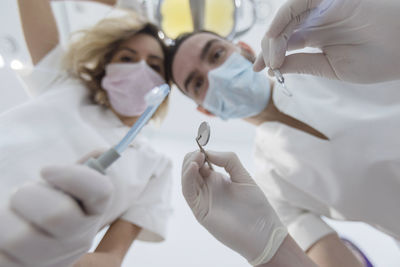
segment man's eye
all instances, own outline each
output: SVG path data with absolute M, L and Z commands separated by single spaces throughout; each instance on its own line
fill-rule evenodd
M 194 87 L 194 92 L 196 96 L 200 93 L 200 90 L 203 84 L 203 80 L 202 78 L 198 78 L 195 80 Z
M 223 55 L 224 54 L 224 50 L 222 49 L 218 49 L 213 55 L 212 60 L 213 62 L 217 62 Z

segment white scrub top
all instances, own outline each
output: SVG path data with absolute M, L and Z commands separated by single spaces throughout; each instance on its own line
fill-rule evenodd
M 0 115 L 0 168 L 1 174 L 0 197 L 1 205 L 6 205 L 13 189 L 25 182 L 40 178 L 40 170 L 43 166 L 55 164 L 73 164 L 83 156 L 94 150 L 107 149 L 116 144 L 129 130 L 111 111 L 92 103 L 88 96 L 88 89 L 77 80 L 69 77 L 60 68 L 60 61 L 63 52 L 61 48 L 57 47 L 40 62 L 29 76 L 24 78 L 32 95 L 37 97 Z M 120 194 L 116 198 L 116 203 L 123 203 L 134 196 L 134 201 L 126 212 L 116 209 L 110 217 L 119 216 L 123 219 L 143 228 L 137 239 L 148 241 L 162 241 L 166 233 L 166 226 L 172 210 L 170 201 L 171 195 L 172 177 L 171 173 L 172 167 L 170 160 L 152 149 L 146 141 L 137 139 L 107 171 L 112 178 L 117 176 L 128 178 L 129 183 L 126 187 L 119 190 Z
M 321 219 L 321 215 L 338 220 L 363 221 L 400 240 L 400 81 L 370 85 L 357 85 L 307 76 L 287 75 L 286 82 L 294 96 L 288 98 L 276 84 L 273 96 L 274 102 L 280 111 L 305 123 L 327 136 L 330 140 L 323 140 L 304 132 L 277 122 L 266 122 L 258 127 L 255 145 L 255 164 L 256 168 L 255 179 L 263 189 L 272 205 L 276 210 L 283 223 L 287 225 L 289 232 L 304 250 L 310 248 L 317 240 L 334 231 Z

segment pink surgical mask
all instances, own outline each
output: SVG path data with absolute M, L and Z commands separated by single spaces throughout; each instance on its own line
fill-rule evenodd
M 145 95 L 155 87 L 164 84 L 165 82 L 161 75 L 148 66 L 146 62 L 142 61 L 136 63 L 112 63 L 106 66 L 106 74 L 102 80 L 102 86 L 107 93 L 111 106 L 120 114 L 126 116 L 138 116 L 142 114 L 146 108 Z

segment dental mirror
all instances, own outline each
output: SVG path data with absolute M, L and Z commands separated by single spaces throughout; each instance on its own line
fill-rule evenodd
M 202 122 L 199 127 L 198 129 L 198 133 L 197 138 L 196 138 L 200 145 L 203 146 L 207 145 L 208 142 L 210 137 L 210 127 L 208 123 L 206 122 Z
M 198 145 L 200 150 L 205 156 L 205 160 L 207 163 L 210 169 L 213 170 L 213 168 L 211 164 L 208 160 L 208 157 L 203 147 L 203 146 L 207 145 L 208 142 L 210 137 L 210 125 L 206 122 L 202 122 L 199 127 L 198 130 L 198 134 L 196 138 L 196 141 Z

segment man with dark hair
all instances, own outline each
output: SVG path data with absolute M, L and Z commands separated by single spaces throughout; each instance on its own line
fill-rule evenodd
M 250 47 L 244 43 L 234 44 L 211 32 L 198 32 L 184 35 L 177 40 L 170 53 L 169 68 L 172 79 L 180 90 L 198 105 L 197 109 L 204 114 L 214 115 L 226 120 L 239 118 L 257 126 L 255 159 L 256 163 L 256 180 L 263 188 L 270 202 L 291 235 L 314 262 L 321 266 L 362 266 L 333 230 L 322 220 L 321 216 L 342 220 L 355 220 L 369 223 L 398 240 L 400 236 L 399 216 L 392 217 L 400 198 L 392 189 L 397 188 L 399 171 L 394 171 L 393 166 L 400 157 L 399 153 L 392 154 L 383 161 L 374 155 L 385 155 L 398 144 L 397 136 L 400 130 L 397 126 L 400 109 L 397 104 L 400 100 L 398 85 L 386 84 L 383 93 L 397 100 L 389 103 L 381 97 L 383 88 L 347 83 L 297 75 L 287 76 L 285 82 L 294 94 L 289 95 L 279 86 L 270 81 L 265 73 L 253 71 L 254 53 Z M 380 127 L 370 128 L 371 124 L 382 125 L 387 131 L 382 132 Z M 386 113 L 389 104 L 394 113 Z M 383 197 L 381 192 L 391 192 Z M 388 137 L 387 132 L 397 133 Z M 191 179 L 185 174 L 182 179 Z M 365 209 L 365 205 L 376 208 Z M 377 177 L 385 177 L 383 182 Z

